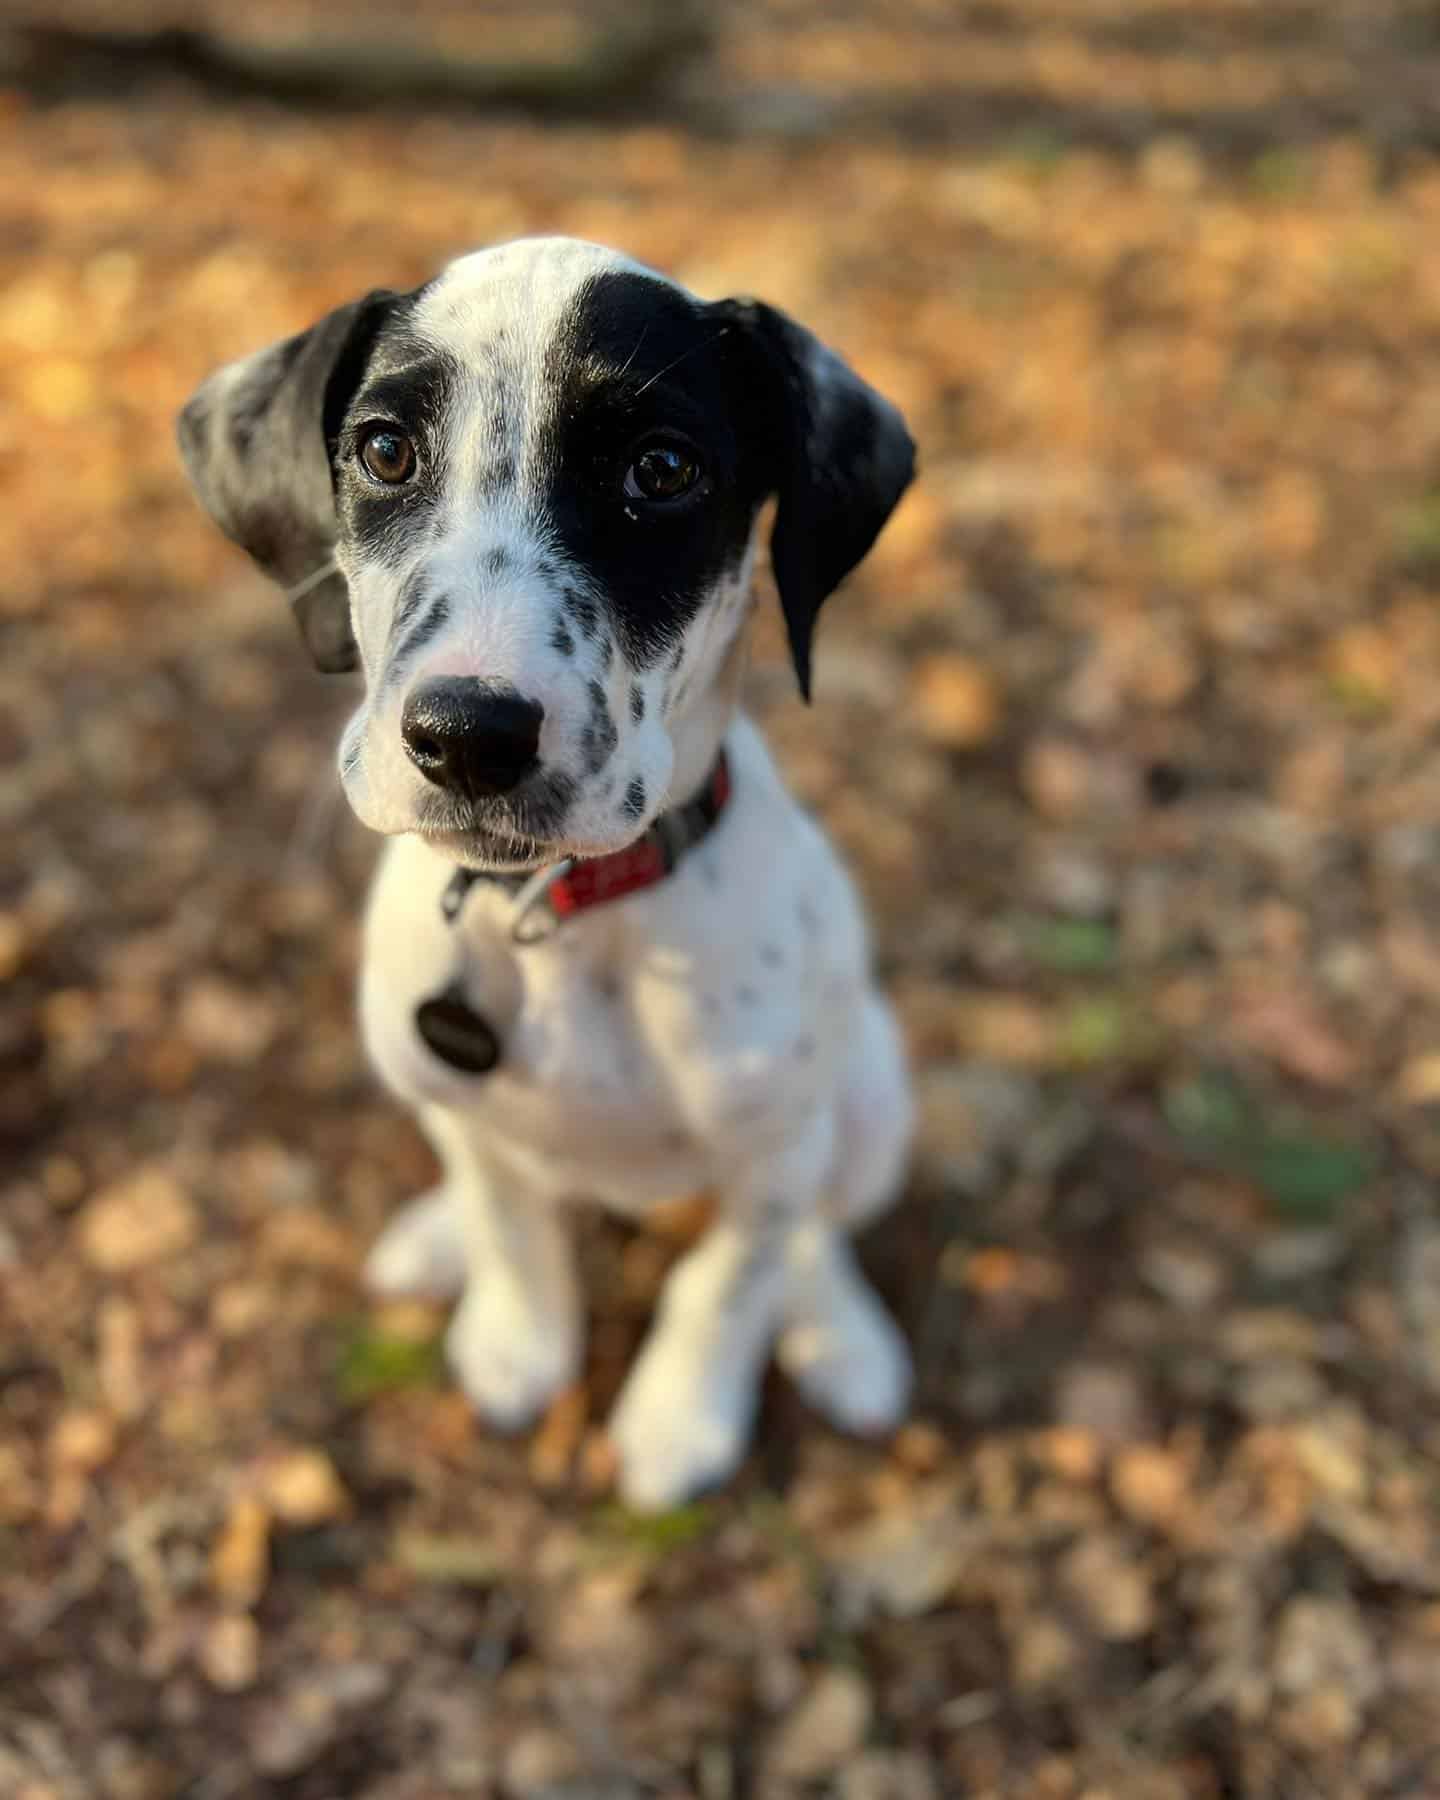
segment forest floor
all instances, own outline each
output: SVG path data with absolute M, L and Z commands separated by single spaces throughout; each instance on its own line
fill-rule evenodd
M 168 79 L 86 93 L 0 87 L 0 1793 L 36 1800 L 426 1800 L 452 1794 L 609 1800 L 1238 1800 L 1440 1796 L 1440 132 L 1440 14 L 1434 5 L 1050 0 L 832 7 L 725 8 L 696 104 L 578 125 L 451 109 L 304 112 Z M 768 610 L 749 691 L 791 778 L 854 863 L 914 1059 L 925 1124 L 909 1195 L 865 1253 L 914 1344 L 922 1382 L 913 1423 L 878 1449 L 836 1439 L 776 1379 L 746 1471 L 720 1495 L 655 1521 L 629 1518 L 607 1493 L 603 1417 L 695 1209 L 680 1203 L 656 1233 L 585 1222 L 592 1342 L 585 1383 L 521 1442 L 486 1435 L 443 1374 L 439 1309 L 369 1302 L 356 1270 L 386 1216 L 433 1177 L 429 1151 L 364 1069 L 353 1016 L 357 915 L 376 847 L 340 806 L 332 752 L 350 694 L 307 672 L 283 608 L 193 506 L 172 452 L 172 415 L 205 372 L 372 286 L 416 283 L 458 249 L 537 230 L 608 240 L 712 295 L 754 291 L 801 316 L 903 406 L 922 447 L 924 478 L 823 623 L 814 709 L 799 706 Z M 404 20 L 475 42 L 480 26 L 427 0 Z M 177 17 L 180 7 L 94 5 L 92 20 Z M 315 29 L 375 14 L 331 0 Z

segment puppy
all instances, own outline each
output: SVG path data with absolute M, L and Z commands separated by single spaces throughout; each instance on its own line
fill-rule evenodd
M 551 237 L 476 252 L 412 293 L 374 292 L 205 381 L 178 421 L 185 467 L 207 512 L 287 593 L 317 666 L 363 672 L 364 696 L 341 737 L 339 779 L 358 818 L 389 838 L 366 914 L 361 998 L 364 1039 L 381 1078 L 414 1111 L 442 1161 L 443 1180 L 390 1224 L 367 1265 L 376 1290 L 459 1293 L 446 1349 L 478 1412 L 501 1429 L 525 1426 L 581 1368 L 582 1324 L 566 1211 L 581 1196 L 641 1218 L 654 1202 L 703 1189 L 717 1197 L 716 1223 L 669 1277 L 655 1322 L 610 1420 L 624 1498 L 635 1507 L 664 1508 L 724 1479 L 743 1456 L 770 1350 L 810 1401 L 843 1428 L 875 1434 L 902 1415 L 910 1370 L 901 1337 L 856 1267 L 847 1235 L 894 1200 L 903 1180 L 913 1109 L 897 1030 L 870 977 L 864 925 L 851 884 L 824 837 L 787 793 L 758 734 L 737 711 L 758 512 L 776 498 L 771 557 L 799 684 L 808 699 L 813 628 L 822 602 L 867 551 L 913 476 L 913 446 L 898 412 L 788 316 L 748 299 L 707 303 L 616 252 Z

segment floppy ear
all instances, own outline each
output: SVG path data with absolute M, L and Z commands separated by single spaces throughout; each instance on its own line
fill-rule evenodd
M 332 563 L 336 532 L 332 461 L 333 441 L 393 295 L 379 291 L 327 315 L 308 331 L 218 370 L 195 392 L 178 417 L 177 432 L 184 466 L 200 501 L 222 531 L 249 554 L 266 574 L 287 589 L 299 628 L 318 669 L 331 673 L 358 667 L 346 581 Z
M 740 332 L 749 351 L 749 375 L 760 387 L 744 399 L 762 398 L 762 420 L 773 460 L 769 476 L 778 500 L 771 545 L 772 562 L 801 694 L 810 699 L 811 649 L 816 617 L 824 600 L 867 553 L 914 476 L 915 448 L 900 413 L 812 334 L 783 313 L 758 301 L 739 299 L 719 302 L 716 309 Z

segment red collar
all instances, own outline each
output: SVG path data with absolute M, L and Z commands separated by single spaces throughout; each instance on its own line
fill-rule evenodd
M 668 878 L 683 856 L 714 828 L 730 799 L 732 787 L 728 758 L 722 748 L 706 782 L 690 800 L 661 814 L 639 838 L 622 850 L 596 858 L 568 859 L 527 877 L 516 892 L 510 934 L 519 943 L 534 943 L 550 935 L 558 924 L 589 908 L 611 902 Z M 462 869 L 456 871 L 441 901 L 446 919 L 455 919 L 472 882 L 486 876 Z

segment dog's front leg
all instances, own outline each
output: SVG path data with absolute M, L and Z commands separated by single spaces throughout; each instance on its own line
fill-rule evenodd
M 444 1182 L 439 1192 L 420 1205 L 436 1208 L 435 1232 L 455 1232 L 464 1270 L 463 1292 L 447 1334 L 445 1351 L 462 1387 L 481 1415 L 500 1430 L 518 1430 L 532 1421 L 554 1395 L 577 1375 L 581 1352 L 581 1312 L 566 1217 L 555 1196 L 537 1190 L 520 1171 L 498 1160 L 472 1122 L 433 1105 L 422 1110 L 422 1124 L 444 1163 Z
M 799 1222 L 815 1214 L 831 1163 L 835 1139 L 833 1113 L 815 1115 L 790 1143 L 740 1168 L 721 1193 L 718 1219 L 702 1241 L 673 1270 L 661 1294 L 658 1315 L 610 1420 L 610 1434 L 619 1454 L 621 1493 L 628 1504 L 645 1510 L 664 1509 L 726 1479 L 744 1455 L 755 1413 L 764 1367 L 783 1315 L 787 1286 L 786 1245 Z

